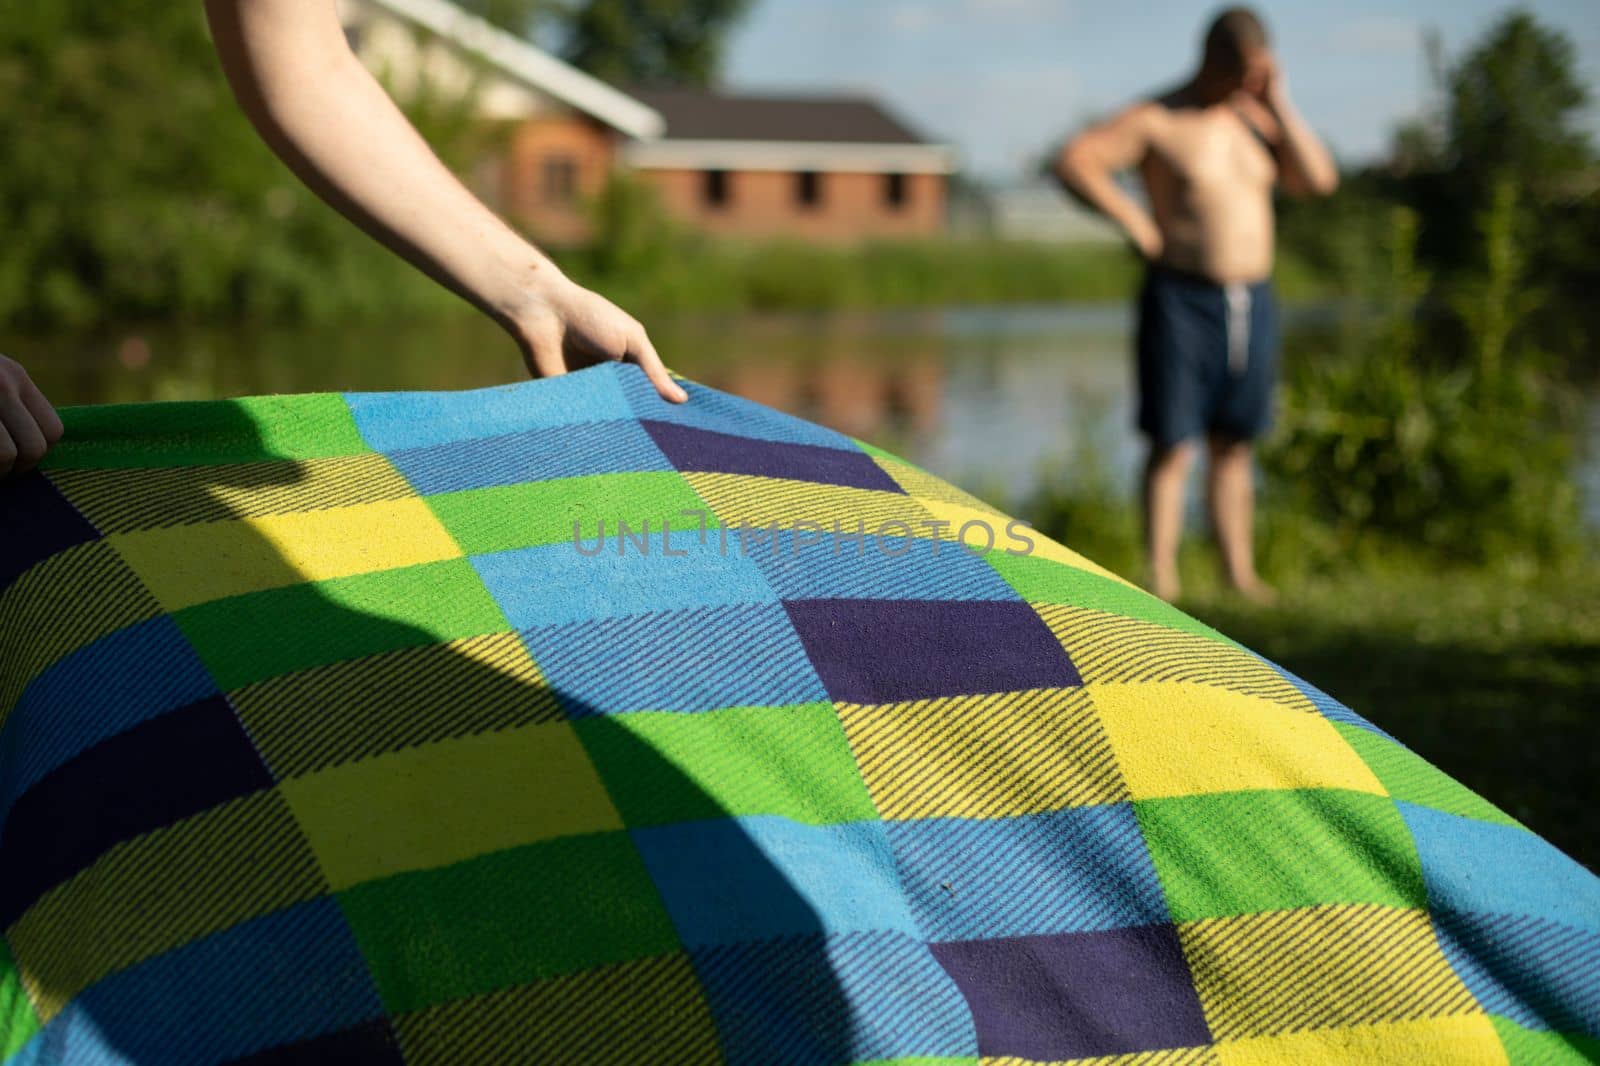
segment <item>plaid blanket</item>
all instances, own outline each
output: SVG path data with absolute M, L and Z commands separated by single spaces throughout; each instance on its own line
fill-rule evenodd
M 662 403 L 635 368 L 606 366 L 551 380 L 467 393 L 315 395 L 67 410 L 68 437 L 45 469 L 0 487 L 0 1060 L 18 1063 L 965 1063 L 1552 1062 L 1600 1054 L 1600 882 L 1539 838 L 1317 689 L 909 463 L 811 424 L 699 386 L 685 407 Z

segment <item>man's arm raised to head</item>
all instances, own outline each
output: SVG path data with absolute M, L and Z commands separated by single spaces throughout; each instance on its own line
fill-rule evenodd
M 1245 97 L 1257 113 L 1251 115 L 1251 119 L 1271 145 L 1278 168 L 1278 183 L 1285 193 L 1297 197 L 1326 196 L 1336 191 L 1339 183 L 1338 169 L 1330 152 L 1301 116 L 1291 100 L 1283 73 L 1275 59 L 1260 95 Z
M 666 398 L 680 402 L 687 396 L 667 373 L 641 325 L 604 298 L 573 283 L 546 256 L 508 226 L 453 176 L 349 49 L 333 0 L 204 0 L 222 67 L 244 112 L 270 147 L 307 185 L 365 231 L 498 321 L 520 345 L 531 373 L 543 377 L 606 359 L 638 362 Z
M 1056 163 L 1056 174 L 1063 184 L 1121 227 L 1146 259 L 1157 260 L 1162 253 L 1162 238 L 1153 216 L 1118 185 L 1114 177 L 1118 172 L 1138 165 L 1150 149 L 1153 126 L 1159 119 L 1159 106 L 1150 102 L 1131 106 L 1110 119 L 1092 126 L 1078 134 L 1064 146 Z

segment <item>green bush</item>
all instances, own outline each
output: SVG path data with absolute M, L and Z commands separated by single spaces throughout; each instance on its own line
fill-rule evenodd
M 220 74 L 198 4 L 132 0 L 114 4 L 70 3 L 24 4 L 0 18 L 0 142 L 11 146 L 0 180 L 0 323 L 68 327 L 118 319 L 239 317 L 316 318 L 337 313 L 448 306 L 452 299 L 322 205 L 274 159 L 239 112 Z
M 1582 528 L 1573 480 L 1573 433 L 1544 379 L 1538 354 L 1511 343 L 1529 308 L 1511 225 L 1516 203 L 1507 190 L 1479 220 L 1481 267 L 1456 285 L 1447 308 L 1467 346 L 1445 358 L 1429 350 L 1417 313 L 1430 279 L 1414 265 L 1416 218 L 1397 208 L 1391 223 L 1388 306 L 1342 350 L 1290 363 L 1281 428 L 1263 454 L 1263 463 L 1274 496 L 1280 503 L 1328 524 L 1346 550 L 1373 536 L 1455 561 L 1551 560 L 1577 548 Z

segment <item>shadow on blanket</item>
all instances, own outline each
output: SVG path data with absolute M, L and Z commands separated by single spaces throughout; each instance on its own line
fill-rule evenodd
M 724 806 L 637 732 L 541 679 L 513 633 L 440 644 L 434 633 L 326 595 L 258 534 L 207 563 L 269 571 L 281 597 L 238 596 L 194 627 L 157 611 L 76 664 L 79 684 L 0 692 L 0 1053 L 23 1046 L 27 1008 L 4 952 L 27 958 L 26 988 L 45 1024 L 24 1050 L 23 1062 L 386 1062 L 415 1061 L 712 1061 L 722 1053 L 788 1061 L 848 1061 L 855 1026 L 815 909 Z M 0 487 L 0 590 L 36 560 L 75 544 L 94 554 L 99 536 L 40 473 Z M 296 464 L 270 461 L 208 470 L 239 477 L 173 486 L 165 505 L 205 510 L 207 522 L 243 516 L 220 504 L 234 491 L 294 490 Z M 94 566 L 112 558 L 79 553 L 80 574 L 38 635 L 45 642 L 104 595 Z M 238 663 L 236 678 L 209 677 L 189 641 L 204 639 L 209 661 Z M 678 839 L 670 822 L 715 821 L 716 832 Z M 257 429 L 243 416 L 211 432 L 253 438 Z M 593 648 L 628 671 L 628 648 Z M 331 666 L 280 674 L 306 656 Z M 15 678 L 18 663 L 0 658 L 0 678 Z M 609 795 L 593 766 L 602 759 L 613 787 Z

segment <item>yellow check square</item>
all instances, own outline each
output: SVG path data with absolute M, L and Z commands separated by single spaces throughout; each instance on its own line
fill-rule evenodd
M 1223 1043 L 1215 1046 L 1221 1066 L 1281 1066 L 1286 1063 L 1309 1064 L 1361 1063 L 1365 1066 L 1416 1066 L 1423 1063 L 1450 1063 L 1459 1066 L 1504 1066 L 1509 1061 L 1488 1014 L 1471 1015 L 1311 1031 Z
M 1121 801 L 1128 798 L 1091 704 L 1081 689 L 1041 689 L 1003 694 L 940 698 L 871 706 L 839 704 L 838 709 L 853 752 L 880 815 L 887 820 L 942 817 L 999 818 Z
M 554 723 L 442 742 L 367 759 L 287 781 L 280 786 L 335 891 L 392 874 L 439 867 L 489 853 L 555 837 L 621 828 L 621 820 L 569 723 Z
M 272 515 L 114 535 L 108 539 L 168 612 L 234 595 L 457 558 L 463 553 L 423 500 L 414 498 L 318 511 Z
M 681 951 L 508 987 L 489 995 L 459 998 L 428 1009 L 402 1015 L 395 1023 L 409 1062 L 445 1066 L 462 1063 L 580 1062 L 587 1066 L 634 1066 L 642 1061 L 688 1063 L 721 1061 L 717 1030 L 693 965 Z M 597 1040 L 596 1033 L 626 1034 L 625 1038 Z
M 1179 924 L 1179 934 L 1211 1032 L 1220 1041 L 1312 1030 L 1482 1013 L 1471 993 L 1457 977 L 1438 946 L 1427 911 L 1372 904 L 1342 904 L 1262 913 Z
M 1258 696 L 1193 682 L 1086 684 L 1134 800 L 1253 789 L 1337 788 L 1387 795 L 1377 778 L 1326 718 Z
M 1192 681 L 1267 699 L 1299 711 L 1315 714 L 1315 706 L 1293 683 L 1269 663 L 1233 645 L 1157 623 L 1125 617 L 1114 612 L 1049 603 L 1035 603 L 1035 610 L 1061 643 L 1086 683 L 1140 683 L 1152 681 Z

